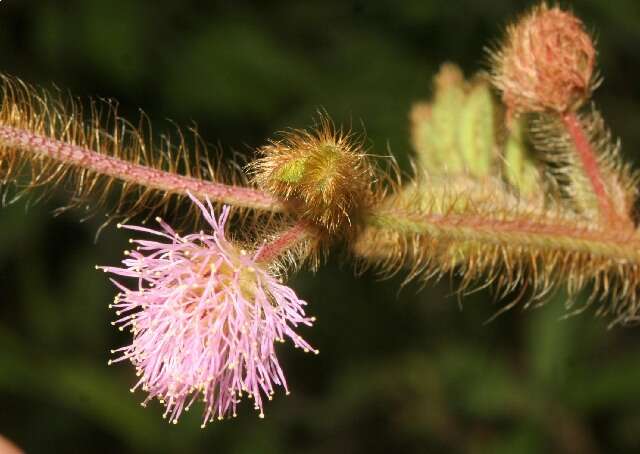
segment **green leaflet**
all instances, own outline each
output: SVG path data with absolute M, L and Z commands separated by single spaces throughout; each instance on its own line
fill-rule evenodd
M 513 120 L 505 145 L 504 154 L 504 174 L 507 182 L 517 189 L 520 195 L 524 197 L 535 196 L 539 189 L 539 171 L 530 157 L 524 139 L 522 119 Z
M 458 132 L 459 144 L 459 150 L 468 172 L 474 176 L 481 177 L 488 175 L 495 155 L 494 151 L 496 147 L 494 120 L 494 107 L 493 102 L 488 84 L 480 83 L 473 87 L 467 96 L 464 107 L 460 113 L 460 127 Z
M 412 110 L 412 137 L 420 168 L 430 174 L 446 173 L 451 175 L 465 173 L 477 177 L 488 176 L 495 158 L 497 149 L 495 119 L 495 108 L 488 83 L 482 80 L 469 83 L 465 81 L 459 67 L 446 63 L 435 78 L 435 93 L 433 102 L 417 104 Z

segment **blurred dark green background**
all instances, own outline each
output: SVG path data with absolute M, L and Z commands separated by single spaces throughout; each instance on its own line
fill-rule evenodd
M 354 278 L 351 264 L 332 260 L 315 275 L 300 273 L 291 282 L 319 320 L 302 334 L 322 352 L 319 356 L 305 355 L 286 346 L 279 352 L 293 391 L 289 398 L 280 393 L 267 407 L 264 421 L 246 404 L 237 419 L 199 428 L 199 413 L 192 411 L 175 427 L 162 420 L 159 405 L 141 409 L 142 394 L 128 393 L 135 378 L 130 365 L 107 366 L 108 350 L 129 341 L 109 325 L 113 315 L 106 309 L 115 291 L 94 265 L 118 263 L 127 238 L 111 227 L 93 244 L 100 218 L 79 224 L 80 212 L 53 218 L 50 212 L 66 199 L 60 190 L 49 201 L 27 209 L 24 201 L 0 210 L 0 431 L 29 452 L 236 453 L 374 453 L 401 452 L 554 453 L 640 452 L 640 327 L 607 329 L 606 322 L 587 314 L 564 320 L 561 296 L 542 309 L 510 312 L 487 325 L 483 323 L 500 307 L 487 292 L 473 295 L 460 307 L 447 282 L 421 289 L 412 284 L 399 292 L 399 278 L 381 282 L 372 274 Z M 3 0 L 0 4 L 0 49 L 2 71 L 37 84 L 54 84 L 82 97 L 111 97 L 120 101 L 123 113 L 135 120 L 139 106 L 151 116 L 157 134 L 172 130 L 165 117 L 185 126 L 195 120 L 206 140 L 245 153 L 285 126 L 309 126 L 318 107 L 324 107 L 337 122 L 366 128 L 373 149 L 382 155 L 389 149 L 405 164 L 409 154 L 407 113 L 412 102 L 429 96 L 431 77 L 445 59 L 460 63 L 468 75 L 485 64 L 484 46 L 495 42 L 508 20 L 532 4 L 527 1 L 491 0 L 328 1 L 306 2 L 76 0 L 54 1 Z M 584 0 L 571 5 L 597 35 L 605 84 L 594 96 L 614 131 L 623 141 L 625 157 L 635 160 L 640 143 L 640 7 L 637 0 Z

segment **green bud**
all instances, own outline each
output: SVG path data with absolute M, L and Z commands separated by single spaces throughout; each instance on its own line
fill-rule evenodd
M 278 170 L 277 178 L 280 182 L 284 183 L 288 183 L 292 184 L 300 182 L 304 176 L 306 167 L 307 157 L 301 157 L 301 158 L 290 160 L 292 161 L 284 162 Z

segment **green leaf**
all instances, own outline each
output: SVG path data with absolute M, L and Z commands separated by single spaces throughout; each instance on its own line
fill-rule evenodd
M 466 82 L 460 69 L 453 64 L 444 64 L 435 78 L 435 95 L 432 103 L 422 103 L 415 105 L 411 114 L 413 143 L 420 167 L 430 174 L 444 173 L 450 175 L 467 173 L 476 177 L 488 176 L 496 156 L 497 144 L 496 140 L 495 107 L 489 84 L 482 79 L 470 84 Z
M 468 95 L 460 118 L 459 141 L 459 148 L 466 170 L 472 175 L 479 177 L 488 176 L 494 157 L 496 145 L 494 118 L 495 117 L 494 106 L 488 83 L 478 83 L 473 87 Z

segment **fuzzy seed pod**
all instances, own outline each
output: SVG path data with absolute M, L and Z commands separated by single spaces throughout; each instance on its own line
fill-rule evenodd
M 322 117 L 317 128 L 313 131 L 295 130 L 285 133 L 281 139 L 273 141 L 259 150 L 262 157 L 250 164 L 249 170 L 258 186 L 281 200 L 291 204 L 294 210 L 308 220 L 330 233 L 334 233 L 350 225 L 352 219 L 370 200 L 373 171 L 363 151 L 361 143 L 355 140 L 352 135 L 336 129 L 328 118 Z
M 591 37 L 586 33 L 582 22 L 572 14 L 555 7 L 550 8 L 543 3 L 513 25 L 508 28 L 506 40 L 502 48 L 492 55 L 493 81 L 496 87 L 502 91 L 504 101 L 510 114 L 550 111 L 564 113 L 577 108 L 589 97 L 596 84 L 593 79 L 596 52 Z

